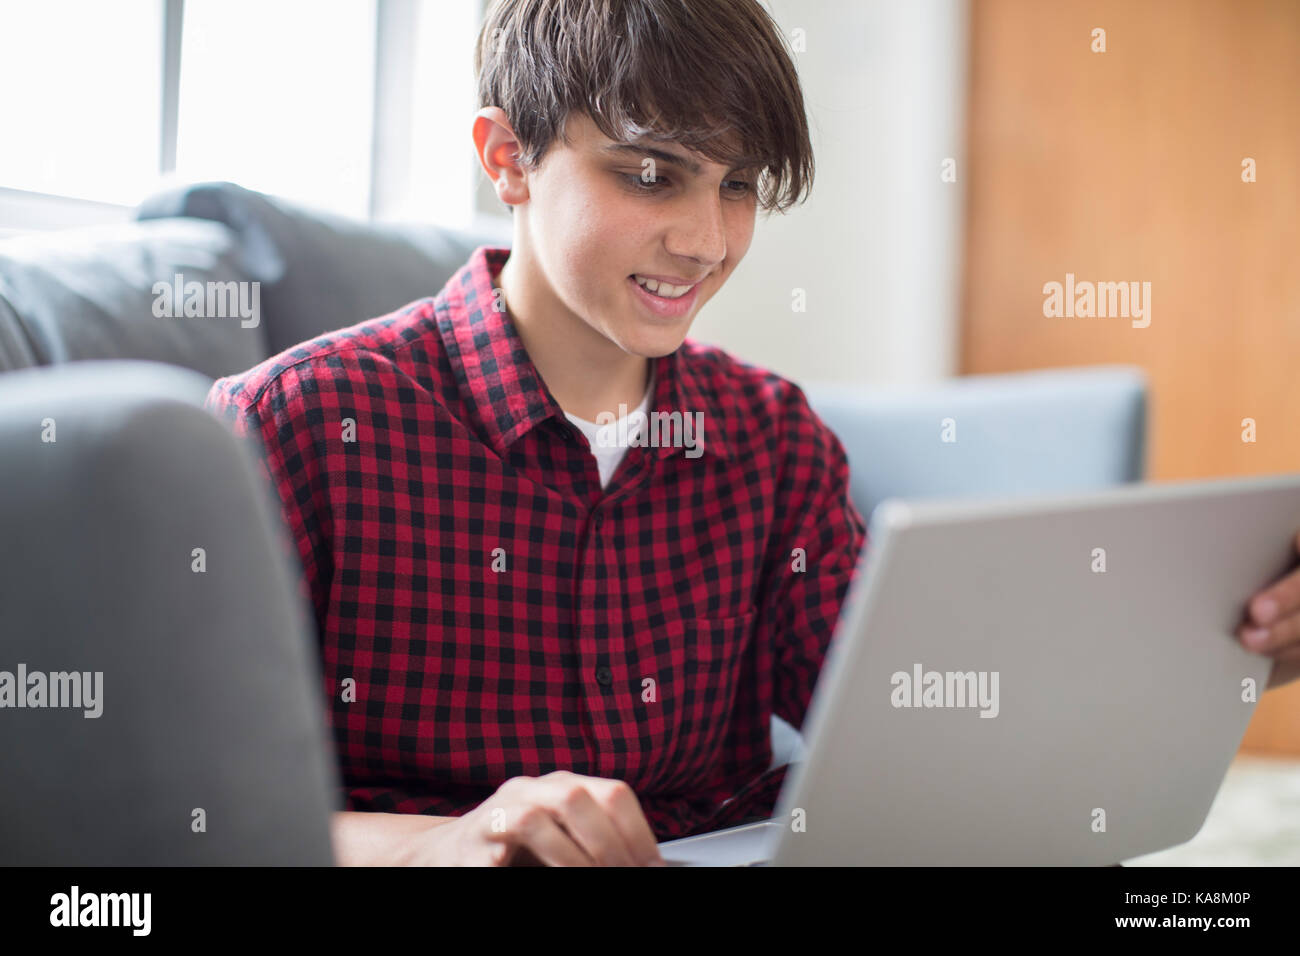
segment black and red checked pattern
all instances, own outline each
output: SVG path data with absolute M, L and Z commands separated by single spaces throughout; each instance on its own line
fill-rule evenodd
M 349 809 L 459 815 L 477 806 L 508 778 L 560 770 L 625 780 L 635 791 L 658 838 L 665 839 L 771 815 L 785 769 L 771 770 L 770 714 L 800 726 L 865 538 L 864 522 L 848 498 L 848 464 L 838 440 L 811 411 L 801 390 L 778 376 L 691 341 L 657 362 L 652 411 L 703 413 L 702 456 L 690 458 L 683 447 L 632 447 L 604 491 L 585 437 L 568 421 L 527 356 L 508 313 L 494 309 L 493 287 L 510 250 L 481 246 L 438 294 L 391 313 L 312 340 L 214 385 L 207 403 L 240 433 L 260 439 L 265 474 L 278 494 L 316 616 L 327 705 Z M 355 680 L 355 702 L 343 699 L 346 678 Z M 806 552 L 806 570 L 796 570 L 795 548 Z

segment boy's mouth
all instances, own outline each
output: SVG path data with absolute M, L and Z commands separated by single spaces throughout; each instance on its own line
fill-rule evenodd
M 689 292 L 696 283 L 673 284 L 669 282 L 639 275 L 633 274 L 634 280 L 653 294 L 665 299 L 676 299 Z
M 628 276 L 626 280 L 631 287 L 634 296 L 649 312 L 658 317 L 677 318 L 688 313 L 696 301 L 701 282 L 698 281 L 690 285 L 678 285 L 645 278 L 634 274 Z

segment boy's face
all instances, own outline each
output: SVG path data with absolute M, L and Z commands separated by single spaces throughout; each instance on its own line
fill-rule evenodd
M 627 148 L 604 136 L 586 113 L 574 113 L 567 122 L 568 143 L 558 139 L 535 169 L 525 175 L 527 202 L 515 206 L 515 216 L 542 275 L 526 279 L 550 288 L 533 290 L 540 299 L 586 324 L 625 352 L 649 358 L 671 353 L 680 345 L 699 310 L 717 292 L 749 249 L 755 224 L 757 168 L 732 170 L 670 143 L 648 143 Z M 670 283 L 692 287 L 675 299 L 663 294 L 680 291 L 660 287 L 657 295 L 638 285 L 633 276 L 666 278 Z

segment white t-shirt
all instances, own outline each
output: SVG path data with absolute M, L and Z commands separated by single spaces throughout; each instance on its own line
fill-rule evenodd
M 655 383 L 652 369 L 646 393 L 637 408 L 614 424 L 602 425 L 588 421 L 566 412 L 566 417 L 583 432 L 596 459 L 602 489 L 606 486 L 627 452 L 629 446 L 646 425 L 647 412 Z M 626 443 L 619 444 L 626 428 Z

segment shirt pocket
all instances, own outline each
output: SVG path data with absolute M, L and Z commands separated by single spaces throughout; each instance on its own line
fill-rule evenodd
M 666 631 L 681 666 L 676 669 L 679 686 L 667 689 L 675 695 L 674 744 L 671 748 L 675 766 L 669 770 L 678 783 L 686 785 L 708 778 L 722 758 L 734 717 L 738 681 L 743 673 L 753 674 L 753 668 L 745 666 L 749 653 L 756 612 L 728 619 L 686 619 L 670 622 Z

